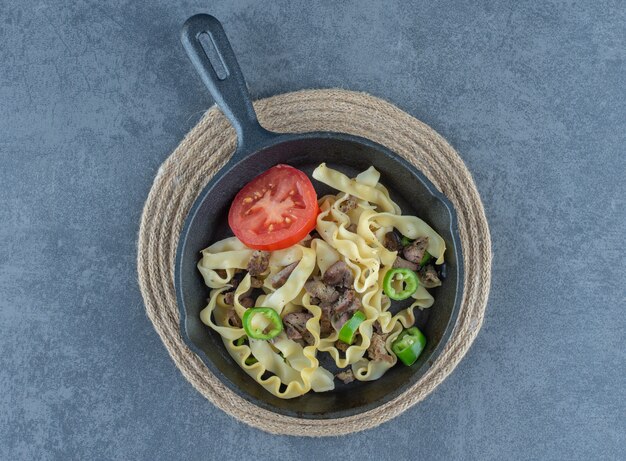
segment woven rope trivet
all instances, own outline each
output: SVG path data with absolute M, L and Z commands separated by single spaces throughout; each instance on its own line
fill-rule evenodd
M 194 387 L 216 406 L 241 421 L 270 433 L 312 436 L 342 435 L 374 427 L 393 418 L 423 399 L 450 374 L 470 347 L 482 324 L 490 286 L 491 254 L 489 230 L 480 198 L 471 176 L 461 159 L 451 146 L 431 128 L 385 101 L 365 94 L 340 90 L 309 90 L 280 95 L 257 101 L 254 105 L 262 126 L 277 132 L 334 131 L 365 137 L 387 147 L 412 163 L 427 176 L 452 202 L 457 212 L 465 266 L 464 292 L 458 322 L 445 349 L 421 380 L 403 394 L 384 405 L 356 416 L 327 420 L 311 420 L 283 416 L 258 407 L 234 394 L 206 368 L 201 359 L 188 349 L 181 337 L 173 277 L 175 256 L 180 233 L 187 213 L 198 194 L 212 177 L 226 162 L 237 146 L 235 132 L 223 115 L 214 107 L 208 111 L 160 168 L 144 207 L 138 243 L 138 267 L 140 287 L 149 317 L 177 366 Z

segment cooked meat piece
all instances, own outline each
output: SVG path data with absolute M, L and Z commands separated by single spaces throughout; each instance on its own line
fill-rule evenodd
M 377 319 L 377 321 L 375 321 L 373 325 L 373 329 L 376 334 L 380 335 L 384 342 L 385 341 L 389 335 L 389 333 L 385 334 L 383 334 L 381 325 L 380 324 Z
M 333 329 L 331 321 L 327 318 L 321 318 L 320 321 L 320 336 L 322 337 L 326 337 L 330 335 L 333 331 Z
M 313 315 L 305 312 L 289 313 L 283 318 L 283 322 L 285 329 L 288 338 L 294 340 L 304 339 L 308 344 L 312 344 L 313 338 L 306 328 L 306 323 Z
M 314 305 L 318 305 L 320 304 L 320 300 L 318 298 L 314 297 L 310 297 L 310 303 Z
M 337 340 L 334 345 L 335 345 L 336 349 L 345 353 L 350 346 L 342 341 Z
M 239 300 L 240 304 L 244 307 L 248 309 L 254 307 L 255 302 L 253 298 L 251 297 L 240 297 Z
M 355 223 L 351 224 L 346 228 L 349 232 L 356 233 L 358 228 L 357 224 L 353 224 Z
M 437 272 L 432 265 L 427 265 L 418 272 L 418 276 L 420 281 L 420 284 L 426 288 L 433 288 L 441 285 L 441 281 L 438 276 Z
M 215 271 L 219 277 L 221 277 L 223 279 L 227 277 L 227 273 L 226 270 L 222 269 L 216 269 Z
M 421 261 L 428 246 L 428 237 L 419 237 L 403 249 L 403 255 L 405 259 L 416 264 L 420 264 Z
M 368 356 L 371 360 L 376 361 L 380 360 L 385 361 L 390 363 L 393 362 L 393 358 L 387 351 L 385 346 L 385 342 L 382 336 L 376 333 L 373 333 L 371 340 L 370 346 L 367 350 Z
M 263 285 L 263 280 L 253 276 L 251 276 L 250 280 L 251 288 L 261 288 Z
M 238 328 L 242 328 L 242 322 L 238 315 L 237 314 L 234 308 L 230 308 L 227 312 L 227 319 L 229 323 L 233 326 Z
M 395 231 L 391 231 L 385 234 L 383 244 L 386 249 L 390 251 L 399 251 L 403 248 L 401 240 L 397 233 Z
M 309 332 L 305 331 L 303 335 L 303 338 L 293 340 L 297 343 L 303 348 L 312 345 L 314 345 L 314 339 L 313 335 Z
M 251 276 L 257 276 L 265 272 L 267 269 L 269 262 L 270 253 L 265 251 L 256 250 L 252 253 L 249 263 L 248 261 L 247 269 Z
M 335 375 L 337 379 L 338 379 L 344 382 L 344 384 L 347 384 L 354 381 L 355 380 L 353 372 L 351 369 L 347 369 Z
M 273 288 L 277 289 L 283 286 L 286 282 L 289 277 L 298 264 L 300 262 L 295 262 L 288 265 L 275 274 L 270 278 L 270 282 Z
M 320 320 L 320 336 L 325 337 L 332 333 L 333 327 L 331 321 L 332 308 L 332 304 L 328 302 L 320 304 L 322 312 Z
M 254 306 L 254 300 L 251 296 L 252 292 L 252 288 L 246 292 L 242 293 L 239 297 L 239 303 L 243 306 L 247 308 Z M 230 305 L 234 305 L 235 291 L 230 291 L 225 293 L 224 294 L 224 300 L 225 304 Z
M 351 287 L 354 281 L 354 277 L 350 269 L 344 261 L 338 261 L 326 269 L 321 281 L 328 285 L 339 287 Z
M 224 293 L 224 300 L 226 304 L 233 305 L 234 303 L 234 295 L 236 290 L 243 279 L 245 277 L 246 273 L 242 271 L 237 271 L 234 275 L 229 283 L 233 286 L 229 291 Z M 240 295 L 240 303 L 242 298 L 249 297 L 252 295 L 252 290 L 255 288 L 259 288 L 263 285 L 262 281 L 254 277 L 251 277 L 251 288 L 245 292 Z
M 338 209 L 343 213 L 347 213 L 356 208 L 357 204 L 357 198 L 351 195 L 349 195 L 345 200 L 338 205 Z
M 305 283 L 304 287 L 307 292 L 313 297 L 318 298 L 322 302 L 334 302 L 339 297 L 339 293 L 331 286 L 326 285 L 322 281 L 318 280 L 310 280 Z
M 342 327 L 362 305 L 354 290 L 349 289 L 342 293 L 336 301 L 332 303 L 328 302 L 322 302 L 320 306 L 322 310 L 322 314 L 320 322 L 320 328 L 324 333 L 333 331 L 332 329 L 339 331 Z
M 351 318 L 352 315 L 353 314 L 347 311 L 346 312 L 336 313 L 332 315 L 331 320 L 331 324 L 333 328 L 337 331 L 340 331 L 344 324 Z
M 332 327 L 338 332 L 342 327 L 362 305 L 360 299 L 356 296 L 356 292 L 353 290 L 346 290 L 340 297 L 331 307 L 332 314 L 331 319 Z
M 337 301 L 332 305 L 332 309 L 335 314 L 341 314 L 345 312 L 352 314 L 361 307 L 361 301 L 357 296 L 355 290 L 349 289 L 342 293 Z
M 397 256 L 395 261 L 394 262 L 392 267 L 395 268 L 404 268 L 416 271 L 418 268 L 417 264 L 415 264 L 399 256 Z

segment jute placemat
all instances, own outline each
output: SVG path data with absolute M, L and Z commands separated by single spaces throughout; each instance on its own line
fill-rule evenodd
M 311 420 L 283 416 L 258 407 L 233 393 L 208 370 L 200 358 L 188 349 L 181 337 L 173 277 L 175 255 L 180 233 L 187 213 L 196 197 L 210 179 L 226 162 L 237 146 L 235 132 L 218 108 L 212 107 L 159 169 L 143 211 L 138 246 L 138 269 L 140 286 L 148 315 L 175 363 L 189 382 L 213 404 L 239 420 L 270 433 L 312 436 L 342 435 L 374 427 L 393 418 L 423 399 L 450 374 L 470 347 L 482 324 L 490 286 L 491 266 L 490 235 L 482 204 L 471 175 L 454 149 L 432 129 L 389 103 L 366 94 L 340 90 L 306 90 L 272 97 L 254 102 L 262 126 L 280 132 L 335 131 L 361 136 L 382 144 L 405 158 L 425 174 L 450 200 L 457 211 L 465 265 L 464 291 L 460 315 L 452 335 L 444 351 L 421 380 L 399 397 L 380 407 L 352 417 L 328 420 Z

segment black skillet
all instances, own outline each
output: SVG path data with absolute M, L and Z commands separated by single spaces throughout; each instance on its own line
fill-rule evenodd
M 178 245 L 175 269 L 175 283 L 183 336 L 189 347 L 201 357 L 211 371 L 238 395 L 261 407 L 283 415 L 320 419 L 352 416 L 381 405 L 395 398 L 422 377 L 442 351 L 457 320 L 462 294 L 463 262 L 455 212 L 451 204 L 422 173 L 395 153 L 367 139 L 342 133 L 322 132 L 294 134 L 279 134 L 268 131 L 259 124 L 243 77 L 230 44 L 219 21 L 210 15 L 199 14 L 188 19 L 184 25 L 181 40 L 193 64 L 217 104 L 237 130 L 238 147 L 229 162 L 214 176 L 195 201 L 187 217 Z M 214 242 L 232 234 L 227 223 L 227 215 L 231 201 L 239 190 L 258 174 L 279 163 L 285 163 L 305 171 L 309 176 L 314 168 L 323 162 L 351 177 L 373 165 L 381 174 L 381 182 L 390 189 L 391 196 L 401 207 L 404 214 L 419 216 L 432 226 L 446 241 L 447 277 L 442 286 L 432 291 L 436 301 L 432 307 L 423 311 L 416 310 L 417 323 L 428 339 L 427 347 L 417 362 L 411 367 L 397 365 L 378 380 L 371 382 L 355 382 L 345 385 L 337 381 L 336 390 L 324 393 L 311 393 L 286 401 L 270 394 L 245 373 L 229 356 L 219 335 L 200 321 L 199 312 L 205 307 L 209 291 L 196 267 L 202 249 Z M 335 192 L 313 179 L 318 195 Z

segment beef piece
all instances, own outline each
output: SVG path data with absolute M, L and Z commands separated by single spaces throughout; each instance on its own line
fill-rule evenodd
M 420 284 L 426 288 L 433 288 L 441 285 L 441 281 L 438 276 L 437 272 L 432 265 L 427 265 L 418 272 L 418 276 L 420 281 Z
M 224 299 L 225 303 L 230 305 L 234 305 L 234 298 L 235 292 L 241 282 L 245 276 L 245 272 L 237 272 L 233 277 L 229 283 L 233 286 L 229 291 L 224 293 Z M 260 288 L 263 284 L 262 280 L 256 278 L 251 276 L 250 281 L 251 285 L 249 289 L 245 292 L 240 295 L 240 302 L 243 305 L 242 299 L 245 298 L 251 297 L 254 288 Z M 250 301 L 245 301 L 248 303 Z
M 351 224 L 345 229 L 353 233 L 357 233 L 357 228 L 358 228 L 357 224 L 353 224 L 355 223 Z
M 350 346 L 342 341 L 337 340 L 334 345 L 336 349 L 345 353 Z
M 224 294 L 224 300 L 225 304 L 230 305 L 234 305 L 234 297 L 235 293 L 234 291 L 230 291 L 225 293 Z
M 263 285 L 263 280 L 253 276 L 251 276 L 250 280 L 250 284 L 251 288 L 261 288 Z
M 385 346 L 385 342 L 382 336 L 376 333 L 373 333 L 371 340 L 370 346 L 367 350 L 368 356 L 371 360 L 376 361 L 382 360 L 389 363 L 393 362 L 393 358 L 387 351 Z
M 332 305 L 332 309 L 335 314 L 340 314 L 346 312 L 352 314 L 361 307 L 361 301 L 357 296 L 355 290 L 350 289 L 342 293 L 338 300 Z
M 395 268 L 402 268 L 409 269 L 415 271 L 419 268 L 418 267 L 417 264 L 415 264 L 399 256 L 397 256 L 395 261 L 394 262 L 392 267 Z
M 242 293 L 239 297 L 239 303 L 243 306 L 247 308 L 253 307 L 255 302 L 251 295 L 252 295 L 252 288 L 246 292 Z M 224 293 L 224 300 L 225 304 L 230 305 L 234 305 L 235 295 L 235 291 L 231 291 Z
M 373 325 L 373 329 L 376 334 L 380 335 L 384 342 L 386 340 L 389 335 L 389 333 L 384 334 L 382 331 L 382 328 L 378 320 L 376 321 L 375 321 Z
M 340 297 L 331 307 L 332 312 L 331 319 L 331 324 L 336 331 L 339 331 L 342 327 L 362 305 L 360 299 L 356 296 L 356 292 L 353 290 L 346 290 Z
M 304 287 L 307 292 L 313 297 L 318 298 L 322 302 L 334 302 L 339 297 L 339 293 L 331 286 L 326 285 L 322 281 L 318 280 L 310 280 L 305 283 Z
M 308 330 L 304 332 L 303 331 L 303 336 L 304 342 L 308 345 L 314 345 L 315 341 L 315 339 L 313 335 Z
M 270 282 L 273 288 L 277 289 L 283 286 L 286 282 L 289 277 L 298 264 L 300 262 L 295 262 L 288 265 L 275 274 L 270 278 Z
M 249 263 L 248 261 L 247 269 L 251 276 L 256 276 L 260 275 L 266 271 L 268 267 L 270 253 L 265 251 L 256 250 L 252 253 Z
M 332 304 L 328 302 L 320 304 L 322 313 L 320 319 L 320 336 L 325 337 L 332 333 L 333 329 L 331 321 L 332 309 Z
M 337 332 L 340 331 L 344 324 L 350 319 L 352 315 L 350 312 L 346 311 L 347 312 L 342 312 L 333 314 L 331 317 L 331 324 L 332 326 Z
M 314 344 L 314 339 L 310 332 L 306 329 L 306 323 L 312 316 L 312 314 L 304 312 L 300 312 L 296 313 L 292 313 L 288 314 L 283 318 L 283 322 L 288 339 L 297 340 L 303 339 L 306 344 Z
M 227 277 L 227 273 L 226 270 L 222 269 L 216 269 L 215 271 L 219 277 L 221 277 L 223 279 Z
M 341 202 L 338 206 L 339 211 L 344 212 L 342 213 L 347 213 L 356 208 L 357 204 L 357 198 L 351 195 L 349 195 L 345 200 Z
M 318 305 L 320 304 L 320 300 L 318 298 L 314 297 L 310 297 L 310 303 L 314 305 Z
M 399 251 L 403 248 L 401 240 L 397 233 L 393 231 L 391 231 L 385 234 L 383 244 L 386 249 L 390 251 Z
M 342 327 L 362 305 L 354 290 L 345 290 L 335 302 L 322 302 L 320 306 L 322 310 L 322 314 L 320 322 L 320 328 L 325 334 L 329 333 L 333 330 L 339 331 Z
M 237 314 L 234 308 L 230 308 L 227 312 L 227 319 L 230 325 L 231 325 L 238 328 L 242 328 L 242 322 L 238 315 Z
M 403 255 L 405 259 L 411 262 L 419 265 L 425 253 L 428 246 L 428 237 L 419 237 L 403 249 Z
M 327 268 L 322 278 L 322 282 L 328 285 L 339 287 L 351 287 L 354 281 L 354 277 L 351 271 L 345 262 L 341 261 L 337 261 L 336 263 Z
M 322 337 L 326 337 L 330 335 L 332 333 L 333 329 L 331 321 L 327 318 L 321 318 L 320 321 L 320 336 Z
M 245 308 L 250 308 L 254 307 L 255 302 L 253 298 L 251 297 L 240 297 L 239 300 L 240 304 Z
M 336 374 L 336 378 L 344 382 L 344 384 L 347 384 L 354 381 L 355 380 L 353 372 L 351 369 L 348 369 Z

